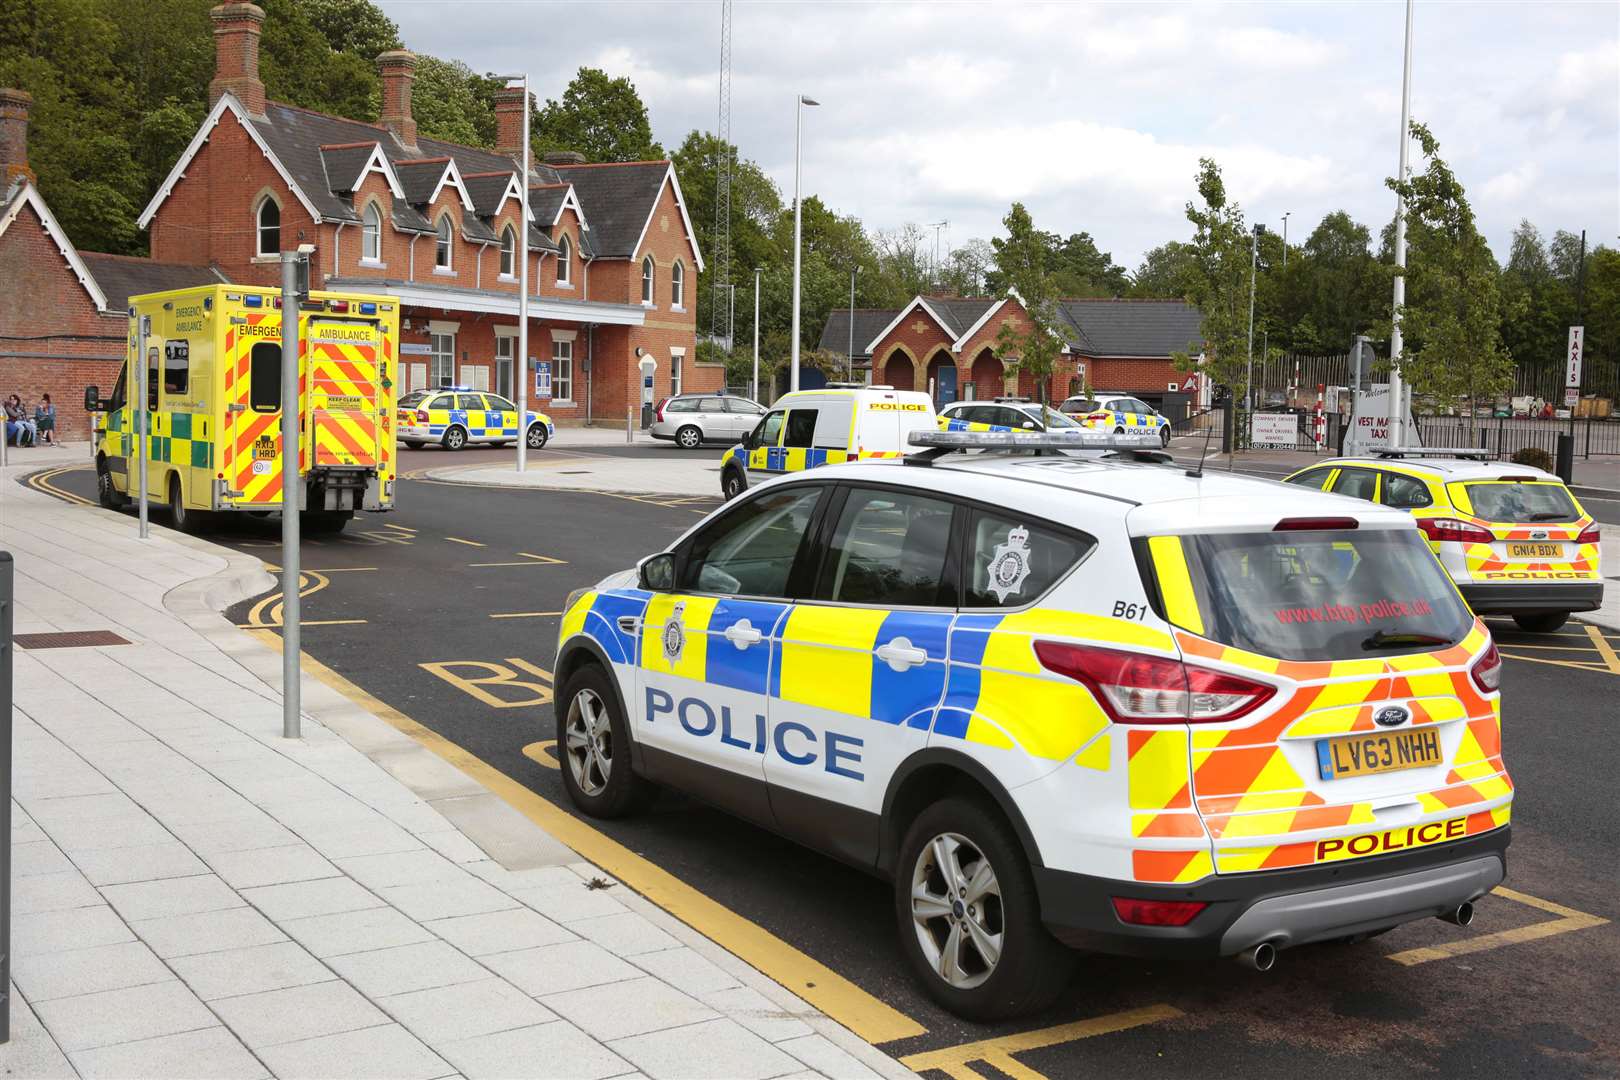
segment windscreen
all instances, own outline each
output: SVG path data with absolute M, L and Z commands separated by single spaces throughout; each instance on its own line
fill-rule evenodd
M 1029 410 L 1040 419 L 1044 420 L 1047 428 L 1052 430 L 1063 429 L 1076 429 L 1084 427 L 1069 416 L 1055 409 L 1037 406 Z
M 433 391 L 425 390 L 416 390 L 408 393 L 401 397 L 397 403 L 398 407 L 405 408 L 411 408 L 420 404 Z
M 1477 482 L 1464 484 L 1476 517 L 1498 523 L 1567 522 L 1577 520 L 1580 516 L 1568 492 L 1562 485 L 1549 482 Z
M 1320 530 L 1183 536 L 1183 546 L 1205 635 L 1218 642 L 1274 658 L 1300 660 L 1346 659 L 1432 650 L 1456 644 L 1468 631 L 1474 621 L 1448 578 L 1417 530 Z

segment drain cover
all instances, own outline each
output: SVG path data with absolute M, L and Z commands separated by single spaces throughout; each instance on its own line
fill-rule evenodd
M 13 638 L 15 644 L 24 649 L 33 650 L 123 645 L 132 643 L 115 633 L 104 630 L 16 634 Z

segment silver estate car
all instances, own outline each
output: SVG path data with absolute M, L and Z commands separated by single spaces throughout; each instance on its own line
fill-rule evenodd
M 695 449 L 706 443 L 734 444 L 749 434 L 766 411 L 762 406 L 742 396 L 710 394 L 682 394 L 667 398 L 658 407 L 649 434 L 654 438 L 674 442 L 683 449 Z

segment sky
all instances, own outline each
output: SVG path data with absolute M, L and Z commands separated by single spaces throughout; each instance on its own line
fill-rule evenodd
M 1116 261 L 1134 270 L 1147 249 L 1191 234 L 1184 214 L 1200 156 L 1220 162 L 1230 196 L 1257 220 L 1301 243 L 1324 214 L 1342 208 L 1376 232 L 1394 215 L 1394 196 L 1382 183 L 1398 169 L 1404 5 L 1398 2 L 1017 4 L 872 2 L 738 3 L 733 6 L 732 140 L 792 198 L 795 94 L 822 102 L 803 111 L 803 189 L 874 230 L 947 221 L 942 247 L 996 235 L 1011 201 L 1024 201 L 1038 227 L 1064 235 L 1086 230 Z M 1615 246 L 1620 235 L 1620 3 L 1417 1 L 1414 16 L 1413 117 L 1428 124 L 1472 201 L 1481 230 L 1500 260 L 1520 219 L 1531 220 L 1548 240 L 1560 227 Z M 648 108 L 656 137 L 672 151 L 692 128 L 717 129 L 720 1 L 567 3 L 461 0 L 452 19 L 438 0 L 379 0 L 409 47 L 490 71 L 529 71 L 538 98 L 557 98 L 580 65 L 631 78 Z

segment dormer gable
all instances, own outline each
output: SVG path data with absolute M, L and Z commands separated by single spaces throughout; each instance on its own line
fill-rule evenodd
M 384 154 L 380 142 L 355 142 L 321 145 L 320 150 L 330 189 L 335 194 L 350 194 L 358 190 L 368 176 L 374 173 L 382 177 L 395 198 L 404 198 L 404 191 L 398 175 Z
M 474 203 L 454 159 L 448 156 L 431 158 L 409 159 L 396 159 L 392 163 L 403 187 L 403 198 L 413 206 L 429 206 L 436 202 L 446 186 L 452 187 L 458 195 L 463 208 L 469 212 L 474 210 Z

